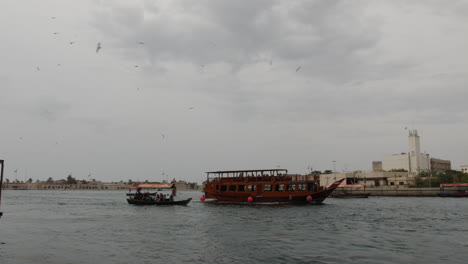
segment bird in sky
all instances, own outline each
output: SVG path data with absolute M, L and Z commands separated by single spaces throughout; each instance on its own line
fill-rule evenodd
M 194 107 L 190 107 L 187 109 L 194 109 Z
M 56 19 L 56 17 L 52 16 L 51 19 Z
M 71 45 L 72 45 L 76 42 L 73 41 L 68 43 L 70 44 Z
M 297 73 L 302 67 L 303 66 L 299 66 L 296 70 Z
M 98 53 L 101 48 L 101 42 L 98 42 L 97 45 L 96 49 L 96 53 Z
M 40 68 L 38 67 L 36 67 L 37 71 L 40 71 Z
M 138 42 L 138 44 L 143 45 L 144 45 L 144 42 Z
M 60 33 L 58 32 L 53 32 L 53 34 L 57 35 L 58 34 Z
M 163 134 L 161 134 L 163 140 L 165 137 L 165 135 Z

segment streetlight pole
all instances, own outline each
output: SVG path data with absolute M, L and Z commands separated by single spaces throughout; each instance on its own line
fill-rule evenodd
M 336 166 L 336 160 L 331 161 L 333 162 L 333 171 L 334 181 L 336 181 L 335 171 L 336 169 L 335 164 Z
M 1 169 L 0 172 L 0 204 L 1 202 L 1 195 L 3 187 L 2 184 L 3 186 L 3 180 L 4 164 L 4 160 L 0 160 Z M 3 214 L 4 213 L 0 211 L 0 218 Z

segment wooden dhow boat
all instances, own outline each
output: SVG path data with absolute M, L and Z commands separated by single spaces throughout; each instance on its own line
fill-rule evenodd
M 286 169 L 258 169 L 256 170 L 245 170 L 213 171 L 207 172 L 207 177 L 204 189 L 204 195 L 200 200 L 211 199 L 222 202 L 243 203 L 280 203 L 303 204 L 320 204 L 331 194 L 344 179 L 336 181 L 328 187 L 320 186 L 319 175 L 290 175 Z
M 177 194 L 176 185 L 173 183 L 161 184 L 141 184 L 134 186 L 130 188 L 130 192 L 126 194 L 128 203 L 134 205 L 186 205 L 193 199 L 191 198 L 180 200 L 176 198 Z M 136 193 L 131 191 L 136 190 Z M 154 192 L 150 192 L 152 189 Z

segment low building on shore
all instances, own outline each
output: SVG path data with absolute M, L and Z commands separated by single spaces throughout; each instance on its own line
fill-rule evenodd
M 325 174 L 320 174 L 320 186 L 328 186 L 332 184 L 335 180 L 346 179 L 342 184 L 361 184 L 372 188 L 376 187 L 389 186 L 396 186 L 404 188 L 415 184 L 415 180 L 416 172 L 400 172 L 374 171 L 368 172 L 356 171 L 356 172 Z

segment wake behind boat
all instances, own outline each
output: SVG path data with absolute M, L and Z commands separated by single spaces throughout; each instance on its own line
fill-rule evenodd
M 320 204 L 331 194 L 344 179 L 339 180 L 335 182 L 327 188 L 320 185 L 319 176 L 315 175 L 294 175 L 288 174 L 286 169 L 260 169 L 258 170 L 245 170 L 217 171 L 207 172 L 207 178 L 204 190 L 205 194 L 201 199 L 214 199 L 221 202 L 246 203 L 274 203 L 311 204 Z
M 193 198 L 189 198 L 184 200 L 180 200 L 176 199 L 177 192 L 176 187 L 174 183 L 169 183 L 167 184 L 140 184 L 136 186 L 131 187 L 129 193 L 127 193 L 127 203 L 135 205 L 187 205 Z M 136 189 L 135 193 L 131 192 Z M 152 189 L 154 192 L 150 192 Z

